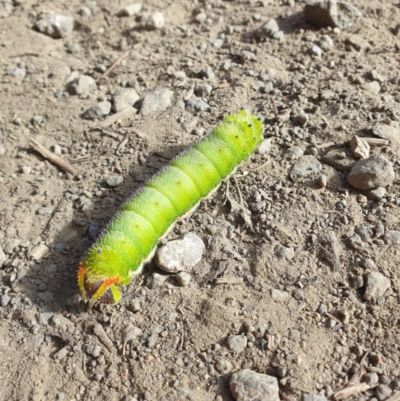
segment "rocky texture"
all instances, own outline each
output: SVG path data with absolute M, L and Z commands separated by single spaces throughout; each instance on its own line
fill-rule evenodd
M 252 371 L 248 369 L 244 369 L 232 375 L 230 381 L 230 388 L 236 401 L 255 401 L 259 400 L 272 401 L 279 401 L 279 388 L 277 379 L 274 377 Z
M 376 300 L 384 295 L 386 291 L 390 286 L 390 281 L 382 273 L 374 271 L 376 272 L 370 272 L 367 276 L 367 281 L 366 288 L 364 294 L 364 299 L 369 301 Z
M 353 167 L 357 160 L 349 148 L 339 148 L 328 151 L 322 158 L 322 161 L 327 164 L 339 170 L 344 171 L 348 171 Z
M 72 32 L 74 28 L 74 18 L 70 16 L 59 14 L 45 14 L 40 17 L 35 23 L 35 28 L 39 31 L 53 38 L 65 38 L 69 36 Z
M 311 4 L 306 4 L 304 8 L 304 16 L 307 22 L 319 28 L 334 27 L 341 29 L 347 29 L 358 23 L 361 18 L 361 14 L 359 10 L 348 2 L 332 0 L 324 0 L 322 1 L 318 1 Z
M 354 164 L 348 177 L 348 182 L 354 187 L 358 189 L 365 190 L 380 187 L 384 187 L 391 184 L 394 180 L 395 176 L 392 164 L 384 155 L 374 155 L 366 159 L 361 160 Z
M 175 273 L 192 269 L 201 259 L 205 248 L 202 240 L 194 233 L 187 233 L 182 239 L 169 242 L 165 245 L 157 250 L 155 259 L 155 263 L 163 270 L 170 273 Z
M 145 116 L 158 112 L 162 112 L 166 110 L 171 104 L 171 99 L 173 95 L 173 91 L 163 88 L 165 89 L 160 89 L 147 93 L 143 98 L 140 110 L 141 114 Z
M 318 160 L 313 156 L 307 155 L 299 158 L 294 165 L 290 173 L 290 177 L 293 181 L 297 181 L 307 179 L 315 179 L 322 170 L 322 166 Z

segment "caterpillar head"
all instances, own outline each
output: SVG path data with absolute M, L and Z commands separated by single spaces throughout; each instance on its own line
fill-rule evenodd
M 94 301 L 98 301 L 107 304 L 111 304 L 118 303 L 121 297 L 121 295 L 118 286 L 121 280 L 119 276 L 109 277 L 98 277 L 100 276 L 93 277 L 83 263 L 81 263 L 78 272 L 78 284 L 82 297 Z

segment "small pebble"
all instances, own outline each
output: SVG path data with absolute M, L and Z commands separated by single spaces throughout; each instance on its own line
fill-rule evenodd
M 252 371 L 248 369 L 244 369 L 235 373 L 231 376 L 229 385 L 233 396 L 237 400 L 249 401 L 252 400 L 258 400 L 279 401 L 279 391 L 278 380 L 274 377 Z
M 109 176 L 106 181 L 109 186 L 112 187 L 116 187 L 120 185 L 124 182 L 124 180 L 123 176 L 119 175 L 111 175 L 113 176 Z
M 178 284 L 178 285 L 182 286 L 186 286 L 190 283 L 191 279 L 191 275 L 185 272 L 181 272 L 176 275 L 176 280 Z
M 190 232 L 181 239 L 172 241 L 157 249 L 154 261 L 159 268 L 170 273 L 177 273 L 182 271 L 191 270 L 202 258 L 203 253 L 205 249 L 205 246 L 203 242 L 196 234 Z
M 83 117 L 86 119 L 94 120 L 95 119 L 100 118 L 109 114 L 110 114 L 112 105 L 109 101 L 101 101 L 87 110 L 83 113 Z
M 171 106 L 171 99 L 174 93 L 170 89 L 163 88 L 147 93 L 143 98 L 141 106 L 140 113 L 144 116 L 164 111 Z
M 57 14 L 44 14 L 36 21 L 34 25 L 36 29 L 40 32 L 45 34 L 53 38 L 65 38 L 71 34 L 74 28 L 74 21 L 73 17 L 65 15 Z

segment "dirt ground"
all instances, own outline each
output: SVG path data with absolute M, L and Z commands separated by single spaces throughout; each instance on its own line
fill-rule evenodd
M 304 21 L 304 1 L 241 0 L 147 1 L 136 15 L 122 16 L 120 11 L 129 1 L 0 1 L 0 172 L 0 262 L 0 399 L 17 401 L 62 400 L 234 400 L 228 385 L 232 373 L 245 368 L 279 378 L 280 400 L 298 400 L 310 393 L 328 397 L 349 385 L 363 383 L 365 387 L 348 398 L 354 400 L 386 400 L 400 390 L 399 346 L 400 250 L 384 236 L 390 230 L 400 230 L 400 152 L 399 111 L 400 3 L 386 0 L 354 1 L 362 14 L 360 22 L 349 30 L 318 29 Z M 241 193 L 251 218 L 251 224 L 225 200 L 226 183 L 189 218 L 177 223 L 167 241 L 193 231 L 205 242 L 206 250 L 201 262 L 190 272 L 191 280 L 187 286 L 179 286 L 174 275 L 165 275 L 151 262 L 125 290 L 119 305 L 90 304 L 80 298 L 75 280 L 78 263 L 96 236 L 123 203 L 139 187 L 174 156 L 218 124 L 226 113 L 243 107 L 258 115 L 265 124 L 264 137 L 270 139 L 270 150 L 254 154 L 236 173 L 237 187 L 231 178 L 230 196 L 239 202 Z M 371 154 L 383 154 L 392 163 L 396 177 L 383 197 L 373 201 L 347 183 L 348 173 L 322 162 L 322 179 L 293 180 L 288 177 L 299 151 L 321 159 L 328 150 L 348 147 L 352 136 L 374 138 L 373 125 L 390 123 L 398 130 L 383 146 L 371 146 Z M 101 101 L 115 102 L 115 94 L 122 88 L 134 88 L 140 97 L 128 115 L 114 117 L 114 111 L 96 119 L 85 119 L 82 113 Z M 48 12 L 74 17 L 74 29 L 58 39 L 35 30 L 35 22 Z M 167 88 L 174 93 L 166 110 L 141 113 L 141 100 L 151 91 Z M 77 175 L 70 174 L 32 149 L 31 138 L 73 165 Z M 273 17 L 285 36 L 280 40 L 253 36 L 254 30 Z M 69 84 L 82 74 L 93 78 L 94 85 L 77 94 Z M 334 47 L 318 56 L 311 48 L 326 34 L 332 38 Z M 386 282 L 371 296 L 366 296 L 371 275 L 379 271 Z M 231 349 L 225 340 L 232 335 L 244 335 L 247 343 L 244 349 Z M 166 21 L 161 27 L 147 26 L 146 17 L 159 11 Z M 199 110 L 190 110 L 187 100 L 204 100 Z M 109 186 L 111 176 L 122 176 L 123 182 L 115 187 Z M 116 61 L 115 69 L 102 75 Z

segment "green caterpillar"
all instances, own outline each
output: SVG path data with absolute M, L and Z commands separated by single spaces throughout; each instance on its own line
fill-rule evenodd
M 143 265 L 152 258 L 159 239 L 164 236 L 177 220 L 195 208 L 200 201 L 218 187 L 222 181 L 234 172 L 237 166 L 251 155 L 261 142 L 263 138 L 261 121 L 253 115 L 248 114 L 244 109 L 235 114 L 228 114 L 222 123 L 207 136 L 179 155 L 165 168 L 148 181 L 132 198 L 128 200 L 98 240 L 87 253 L 80 264 L 78 272 L 78 286 L 83 297 L 94 301 L 98 300 L 104 303 L 117 303 L 121 298 L 119 286 L 129 284 L 132 276 L 139 273 Z

